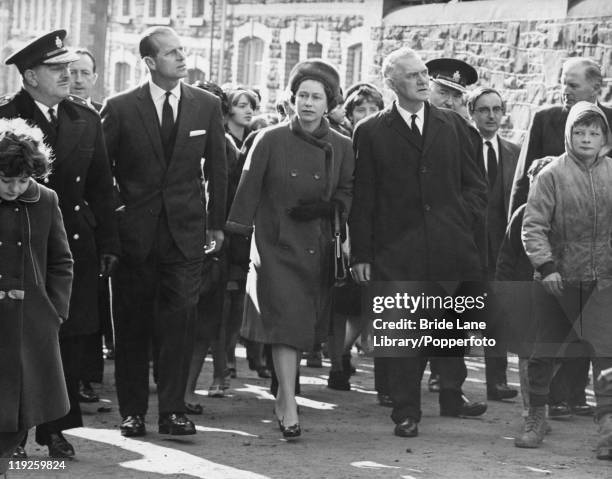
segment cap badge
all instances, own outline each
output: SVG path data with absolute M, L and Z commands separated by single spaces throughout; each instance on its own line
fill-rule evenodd
M 63 47 L 63 43 L 59 36 L 56 36 L 55 39 L 55 44 L 57 48 L 61 48 Z
M 459 83 L 461 79 L 461 75 L 459 71 L 455 71 L 452 77 L 453 81 Z

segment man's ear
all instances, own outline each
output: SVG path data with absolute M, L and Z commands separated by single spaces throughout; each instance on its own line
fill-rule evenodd
M 92 84 L 95 85 L 96 82 L 98 78 L 98 74 L 96 73 L 94 73 L 93 76 Z
M 156 65 L 154 60 L 153 58 L 149 56 L 145 56 L 143 59 L 146 65 L 149 70 L 155 70 Z
M 24 81 L 27 85 L 32 87 L 35 88 L 38 86 L 38 81 L 37 76 L 35 71 L 31 69 L 28 69 L 23 72 L 22 76 Z

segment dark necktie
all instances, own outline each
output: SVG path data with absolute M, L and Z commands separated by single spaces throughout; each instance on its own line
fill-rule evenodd
M 53 108 L 49 108 L 48 111 L 49 116 L 50 120 L 49 121 L 54 131 L 57 131 L 58 127 L 58 119 Z
M 486 141 L 485 144 L 487 147 L 487 169 L 489 185 L 492 188 L 496 180 L 497 172 L 497 167 L 498 169 L 496 154 L 492 144 L 490 141 Z
M 412 113 L 411 118 L 411 130 L 420 140 L 422 137 L 421 133 L 416 122 L 418 115 Z
M 172 152 L 172 135 L 174 127 L 174 116 L 172 106 L 170 105 L 169 98 L 172 92 L 168 91 L 165 94 L 166 97 L 164 102 L 162 111 L 161 134 L 162 143 L 166 159 L 168 161 Z

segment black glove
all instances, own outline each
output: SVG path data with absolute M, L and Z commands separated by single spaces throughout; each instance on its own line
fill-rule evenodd
M 315 219 L 324 217 L 331 218 L 334 211 L 334 203 L 330 201 L 325 201 L 321 200 L 312 202 L 307 202 L 300 200 L 297 206 L 289 209 L 288 213 L 291 218 L 297 221 L 310 221 Z

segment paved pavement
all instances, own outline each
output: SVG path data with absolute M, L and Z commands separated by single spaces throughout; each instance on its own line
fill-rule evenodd
M 268 392 L 267 383 L 247 368 L 244 351 L 239 349 L 238 374 L 225 398 L 207 398 L 206 393 L 212 374 L 212 364 L 208 360 L 198 382 L 205 412 L 200 416 L 191 416 L 197 425 L 198 434 L 185 438 L 174 438 L 157 434 L 156 397 L 152 389 L 147 426 L 148 434 L 142 438 L 123 438 L 118 430 L 119 419 L 113 382 L 113 361 L 106 361 L 105 382 L 100 390 L 103 402 L 83 405 L 85 427 L 66 432 L 77 452 L 76 460 L 66 461 L 64 470 L 9 470 L 8 478 L 185 478 L 192 477 L 214 479 L 305 478 L 376 478 L 421 479 L 440 478 L 491 479 L 552 477 L 569 479 L 612 478 L 612 462 L 595 460 L 593 449 L 597 438 L 592 418 L 577 417 L 563 421 L 551 421 L 553 431 L 539 450 L 523 450 L 513 447 L 513 437 L 520 428 L 522 407 L 520 398 L 512 402 L 489 402 L 489 411 L 480 419 L 440 418 L 436 395 L 423 389 L 423 417 L 418 438 L 403 439 L 393 436 L 389 410 L 377 405 L 373 382 L 372 358 L 358 357 L 358 373 L 352 378 L 353 390 L 349 392 L 334 391 L 325 387 L 328 369 L 302 368 L 301 422 L 303 426 L 303 437 L 293 443 L 283 440 L 272 417 L 273 398 Z M 464 389 L 472 400 L 485 400 L 483 358 L 468 358 L 469 376 Z M 41 466 L 46 459 L 46 447 L 40 447 L 30 439 L 27 449 L 31 459 Z M 516 359 L 510 358 L 509 382 L 518 387 Z M 96 412 L 101 405 L 111 406 L 110 413 Z

